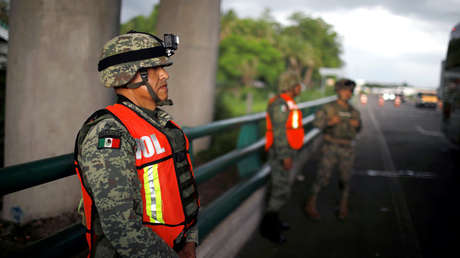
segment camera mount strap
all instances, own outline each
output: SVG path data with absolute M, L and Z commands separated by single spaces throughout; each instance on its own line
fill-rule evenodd
M 99 72 L 111 66 L 129 62 L 144 60 L 163 56 L 167 56 L 166 49 L 162 46 L 157 46 L 155 47 L 131 51 L 114 55 L 105 58 L 98 62 L 98 70 Z

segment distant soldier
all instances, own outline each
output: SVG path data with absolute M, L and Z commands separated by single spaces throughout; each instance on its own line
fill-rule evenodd
M 165 34 L 164 41 L 151 34 L 132 31 L 126 34 L 120 35 L 107 42 L 104 46 L 98 66 L 101 81 L 105 87 L 113 87 L 119 99 L 116 103 L 94 113 L 83 125 L 78 134 L 75 150 L 75 165 L 82 187 L 85 214 L 84 223 L 87 229 L 86 237 L 90 250 L 89 257 L 195 257 L 195 247 L 198 240 L 198 234 L 195 226 L 199 208 L 198 196 L 189 154 L 189 143 L 184 133 L 165 111 L 158 107 L 164 105 L 172 105 L 172 101 L 168 99 L 168 74 L 164 67 L 172 64 L 169 58 L 177 48 L 178 40 L 173 34 Z
M 261 235 L 276 243 L 282 243 L 287 240 L 281 231 L 289 229 L 289 225 L 279 219 L 279 212 L 283 205 L 288 201 L 290 193 L 290 187 L 289 178 L 295 152 L 302 147 L 304 134 L 304 130 L 302 124 L 302 113 L 298 108 L 293 98 L 299 95 L 301 91 L 301 84 L 296 73 L 291 72 L 285 72 L 280 78 L 278 86 L 280 94 L 270 99 L 267 109 L 266 122 L 267 129 L 266 134 L 266 143 L 265 148 L 268 153 L 271 170 L 270 182 L 267 191 L 267 206 L 260 227 Z
M 322 148 L 322 156 L 319 170 L 315 181 L 312 186 L 310 195 L 305 208 L 307 215 L 314 220 L 319 220 L 320 216 L 316 207 L 317 196 L 321 188 L 327 185 L 331 176 L 332 171 L 337 164 L 340 173 L 339 186 L 341 193 L 340 205 L 338 215 L 338 220 L 344 220 L 348 213 L 349 181 L 351 177 L 355 154 L 354 153 L 352 142 L 361 128 L 361 124 L 360 113 L 348 102 L 352 96 L 355 85 L 353 80 L 343 79 L 336 82 L 335 88 L 338 98 L 336 101 L 325 105 L 317 112 L 313 124 L 323 132 L 324 144 Z

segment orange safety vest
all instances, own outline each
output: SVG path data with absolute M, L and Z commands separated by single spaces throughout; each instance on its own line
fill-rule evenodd
M 283 98 L 286 102 L 288 106 L 289 110 L 289 116 L 286 122 L 286 133 L 288 142 L 291 148 L 297 150 L 301 148 L 303 144 L 304 133 L 304 129 L 302 123 L 302 112 L 298 108 L 295 102 L 289 95 L 285 94 L 281 94 L 274 97 L 269 100 L 269 106 L 279 97 Z M 274 138 L 272 125 L 270 117 L 267 111 L 266 118 L 266 140 L 265 149 L 267 152 L 273 144 Z
M 171 248 L 180 249 L 185 240 L 185 232 L 197 222 L 199 203 L 197 191 L 189 153 L 189 142 L 185 134 L 186 152 L 173 154 L 173 150 L 167 135 L 154 125 L 150 123 L 140 116 L 136 112 L 122 104 L 116 104 L 105 108 L 111 113 L 124 125 L 135 140 L 137 145 L 136 156 L 136 168 L 141 187 L 141 193 L 143 204 L 143 224 L 151 229 L 165 241 Z M 92 198 L 83 183 L 77 160 L 75 157 L 75 167 L 81 183 L 82 189 L 87 231 L 86 236 L 90 251 L 96 240 L 92 227 L 91 219 L 95 208 Z M 176 174 L 175 160 L 182 161 L 186 158 L 189 166 L 190 179 L 181 184 L 178 180 L 180 175 Z M 183 197 L 183 190 L 193 184 L 194 192 L 187 197 Z M 186 209 L 195 202 L 197 208 L 191 214 L 187 214 Z M 171 121 L 174 126 L 180 129 L 178 125 Z

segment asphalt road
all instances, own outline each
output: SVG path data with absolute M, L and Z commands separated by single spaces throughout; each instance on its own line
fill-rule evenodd
M 350 258 L 369 257 L 455 257 L 457 252 L 460 212 L 458 197 L 460 197 L 460 149 L 450 144 L 440 133 L 440 110 L 416 108 L 413 103 L 407 102 L 398 107 L 387 101 L 383 107 L 378 106 L 376 96 L 371 96 L 367 105 L 356 104 L 362 114 L 363 128 L 356 143 L 356 160 L 351 185 L 350 214 L 346 222 L 339 222 L 335 217 L 339 196 L 336 173 L 329 185 L 319 194 L 318 207 L 323 219 L 316 223 L 306 218 L 302 210 L 307 194 L 307 190 L 315 175 L 320 154 L 316 153 L 306 165 L 301 173 L 303 180 L 296 180 L 293 186 L 291 200 L 281 212 L 281 217 L 292 225 L 292 229 L 286 232 L 288 241 L 281 245 L 274 244 L 263 238 L 255 231 L 250 240 L 240 251 L 237 257 L 346 257 Z

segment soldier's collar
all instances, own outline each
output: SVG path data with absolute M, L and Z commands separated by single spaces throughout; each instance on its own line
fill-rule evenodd
M 131 103 L 134 104 L 131 100 L 124 96 L 119 94 L 117 94 L 117 99 L 116 103 L 118 104 L 122 104 L 123 102 L 127 102 L 126 101 Z
M 156 123 L 159 124 L 164 127 L 170 119 L 172 121 L 172 117 L 165 111 L 157 107 L 155 110 L 150 110 L 136 105 L 130 100 L 126 97 L 122 95 L 117 95 L 118 98 L 117 101 L 118 104 L 123 104 L 133 109 L 138 109 L 142 111 L 145 115 L 151 119 Z

